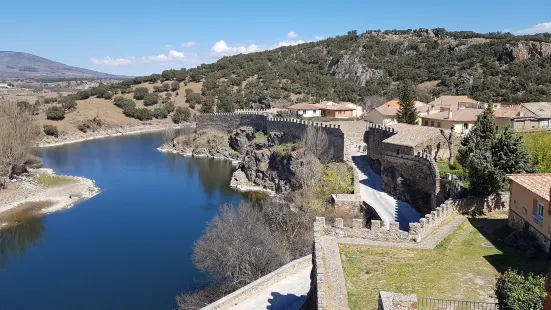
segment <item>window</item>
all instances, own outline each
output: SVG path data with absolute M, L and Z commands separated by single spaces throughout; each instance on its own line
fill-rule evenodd
M 541 225 L 543 222 L 543 217 L 544 207 L 543 203 L 539 202 L 537 202 L 536 208 L 535 212 L 532 217 L 536 223 Z
M 396 149 L 396 154 L 399 155 L 400 154 L 400 150 L 398 149 Z
M 431 121 L 431 127 L 434 127 L 434 121 Z
M 438 128 L 442 127 L 441 126 L 441 122 L 438 122 L 437 125 Z
M 428 126 L 428 121 L 426 120 L 424 120 L 424 126 Z
M 542 219 L 543 217 L 544 209 L 544 205 L 540 202 L 538 202 L 537 207 L 537 216 L 541 217 Z
M 463 125 L 464 129 L 468 129 L 469 128 L 469 124 L 468 123 L 464 123 Z

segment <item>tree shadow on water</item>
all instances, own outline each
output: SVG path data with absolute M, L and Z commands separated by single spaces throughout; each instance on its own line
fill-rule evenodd
M 271 299 L 268 300 L 269 304 L 267 308 L 269 310 L 289 310 L 300 309 L 308 297 L 305 295 L 298 296 L 293 294 L 289 294 L 283 295 L 276 292 L 271 292 Z
M 30 216 L 22 220 L 16 225 L 0 230 L 0 270 L 6 270 L 8 267 L 8 261 L 10 257 L 24 257 L 29 246 L 34 246 L 39 239 L 45 234 L 45 227 L 41 218 L 33 216 Z
M 499 273 L 503 273 L 508 269 L 514 269 L 526 273 L 543 274 L 546 272 L 550 262 L 547 255 L 542 252 L 532 252 L 509 245 L 505 239 L 514 231 L 507 224 L 507 219 L 477 218 L 468 218 L 471 225 L 476 228 L 481 235 L 490 242 L 482 244 L 473 244 L 473 246 L 479 246 L 494 247 L 502 253 L 483 256 Z

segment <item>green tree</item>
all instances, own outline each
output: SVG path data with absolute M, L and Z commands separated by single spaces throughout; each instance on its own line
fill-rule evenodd
M 534 170 L 530 156 L 526 150 L 522 137 L 518 136 L 511 127 L 507 127 L 497 138 L 492 148 L 493 158 L 496 164 L 496 168 L 507 174 L 521 172 L 533 172 Z
M 401 123 L 411 124 L 414 125 L 418 123 L 419 116 L 419 112 L 418 112 L 414 102 L 414 92 L 411 86 L 406 82 L 402 87 L 400 91 L 399 106 L 396 117 L 398 122 Z
M 133 98 L 137 100 L 142 100 L 149 92 L 149 90 L 145 87 L 137 87 L 134 91 Z
M 46 135 L 51 136 L 57 137 L 59 136 L 59 132 L 57 127 L 53 125 L 44 125 L 43 127 L 43 131 Z
M 65 117 L 65 111 L 62 107 L 56 106 L 55 106 L 48 108 L 46 111 L 46 116 L 48 120 L 63 120 Z
M 544 276 L 535 276 L 531 274 L 525 276 L 513 270 L 508 270 L 498 278 L 495 289 L 495 293 L 501 310 L 536 310 L 543 309 L 546 293 L 544 283 Z
M 175 124 L 178 124 L 182 122 L 188 121 L 190 117 L 190 110 L 187 108 L 178 107 L 175 111 L 173 115 L 172 114 L 172 119 Z
M 149 106 L 157 104 L 159 100 L 159 97 L 155 94 L 148 94 L 144 96 L 143 101 L 144 106 Z
M 180 86 L 179 82 L 177 81 L 173 81 L 170 85 L 170 90 L 174 92 L 179 90 Z

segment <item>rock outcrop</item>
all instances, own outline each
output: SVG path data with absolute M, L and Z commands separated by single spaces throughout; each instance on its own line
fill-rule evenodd
M 248 126 L 240 127 L 232 132 L 232 133 L 229 137 L 229 146 L 234 150 L 238 152 L 242 153 L 249 147 L 251 143 L 255 138 L 255 132 L 253 128 Z
M 543 58 L 551 56 L 551 43 L 538 42 L 530 41 L 522 41 L 515 44 L 507 44 L 502 52 L 501 56 L 515 62 L 519 62 L 528 59 L 539 58 Z

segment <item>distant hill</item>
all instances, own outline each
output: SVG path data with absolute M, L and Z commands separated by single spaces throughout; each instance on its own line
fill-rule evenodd
M 41 57 L 23 52 L 0 51 L 0 78 L 18 78 L 41 79 L 92 79 L 97 78 L 110 79 L 123 78 L 123 77 L 81 68 L 70 66 Z
M 490 33 L 484 34 L 467 31 L 447 31 L 441 27 L 433 29 L 369 31 L 359 34 L 353 30 L 344 35 L 319 41 L 254 53 L 225 57 L 216 62 L 185 70 L 167 70 L 159 74 L 127 80 L 125 84 L 153 83 L 160 81 L 175 80 L 189 82 L 203 82 L 201 92 L 193 98 L 196 103 L 205 102 L 204 111 L 211 111 L 215 105 L 217 111 L 231 111 L 236 108 L 281 107 L 281 101 L 294 102 L 318 102 L 322 100 L 361 102 L 370 104 L 381 96 L 388 99 L 397 98 L 400 83 L 410 82 L 416 85 L 417 100 L 428 102 L 441 95 L 466 95 L 483 102 L 494 102 L 509 103 L 551 101 L 551 34 L 516 36 L 509 33 Z

